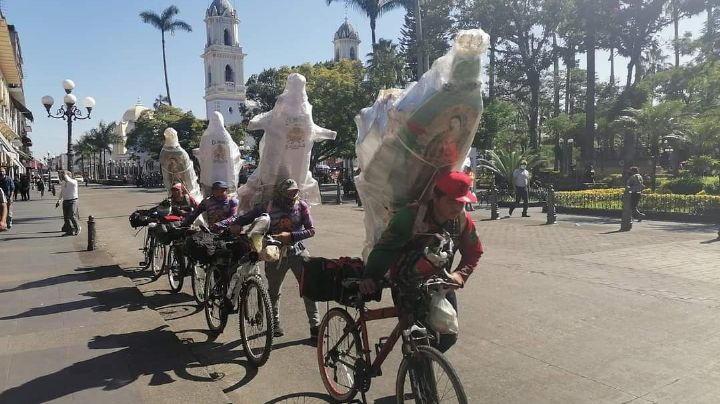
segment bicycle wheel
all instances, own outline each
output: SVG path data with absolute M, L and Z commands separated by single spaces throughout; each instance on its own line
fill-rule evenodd
M 206 267 L 192 260 L 189 266 L 189 271 L 191 274 L 193 296 L 196 302 L 201 305 L 205 304 L 207 296 L 206 295 L 205 283 L 206 283 Z
M 164 269 L 167 251 L 166 246 L 160 243 L 154 238 L 151 243 L 152 247 L 151 250 L 152 252 L 150 268 L 152 273 L 151 277 L 153 281 L 157 280 L 162 274 Z
M 266 363 L 272 350 L 273 332 L 272 310 L 267 289 L 258 277 L 252 275 L 244 283 L 240 292 L 239 317 L 239 327 L 243 346 L 248 360 L 253 366 L 258 367 Z
M 152 256 L 152 244 L 154 237 L 150 233 L 146 227 L 145 234 L 145 238 L 142 250 L 143 250 L 143 261 L 141 265 L 143 269 L 148 269 L 151 264 Z
M 184 267 L 183 257 L 179 255 L 177 247 L 171 245 L 168 249 L 168 255 L 166 259 L 166 270 L 168 277 L 169 286 L 172 293 L 178 293 L 182 288 L 185 274 Z
M 229 309 L 225 295 L 226 287 L 220 268 L 212 266 L 206 275 L 205 284 L 205 289 L 207 293 L 207 298 L 204 309 L 207 324 L 211 332 L 217 335 L 223 331 L 228 319 Z
M 352 400 L 358 391 L 355 385 L 355 363 L 361 356 L 361 339 L 354 327 L 355 322 L 347 311 L 341 308 L 333 308 L 326 313 L 319 327 L 318 333 L 319 337 L 317 352 L 320 375 L 328 394 L 337 401 L 344 402 Z
M 428 346 L 418 346 L 416 351 L 410 356 L 404 357 L 399 367 L 396 383 L 396 397 L 398 403 L 457 403 L 464 404 L 468 402 L 462 385 L 453 367 L 446 357 L 436 349 Z

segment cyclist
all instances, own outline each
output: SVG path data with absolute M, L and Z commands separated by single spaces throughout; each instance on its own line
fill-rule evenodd
M 286 179 L 278 183 L 275 187 L 272 201 L 268 205 L 263 204 L 257 205 L 251 210 L 235 219 L 233 224 L 238 226 L 230 228 L 232 232 L 238 234 L 242 226 L 252 223 L 254 219 L 267 212 L 271 217 L 270 231 L 271 235 L 286 246 L 284 256 L 277 262 L 266 262 L 266 275 L 268 283 L 268 290 L 272 306 L 274 326 L 274 336 L 279 337 L 284 335 L 279 319 L 279 304 L 282 284 L 288 269 L 292 270 L 295 277 L 300 282 L 303 257 L 310 255 L 301 241 L 314 236 L 315 231 L 310 213 L 310 207 L 308 203 L 298 197 L 299 189 L 295 179 Z M 317 303 L 312 301 L 305 297 L 304 304 L 310 327 L 310 343 L 314 345 L 317 341 L 320 320 Z
M 461 288 L 476 267 L 483 250 L 474 224 L 469 214 L 464 209 L 465 203 L 475 203 L 477 199 L 471 190 L 472 181 L 470 177 L 458 170 L 439 174 L 435 181 L 432 200 L 423 204 L 414 204 L 400 210 L 394 214 L 380 239 L 369 254 L 365 269 L 365 278 L 360 284 L 360 291 L 365 294 L 371 294 L 378 289 L 377 281 L 381 280 L 390 269 L 389 275 L 399 287 L 393 290 L 393 297 L 400 316 L 406 316 L 416 311 L 417 295 L 412 287 L 418 285 L 424 276 L 428 276 L 437 271 L 425 257 L 426 247 L 431 246 L 437 239 L 436 234 L 448 232 L 453 240 L 453 250 L 449 251 L 448 266 L 458 248 L 463 257 L 451 275 L 453 281 Z M 442 334 L 435 345 L 443 353 L 457 341 L 457 334 Z M 457 311 L 456 292 L 449 290 L 446 297 Z
M 206 198 L 199 204 L 197 208 L 188 214 L 181 224 L 183 226 L 190 226 L 203 212 L 207 212 L 207 218 L 210 225 L 210 230 L 216 233 L 219 233 L 226 229 L 231 222 L 233 217 L 237 214 L 238 202 L 236 198 L 230 198 L 227 193 L 228 187 L 227 183 L 223 181 L 217 181 L 212 184 L 212 195 Z
M 192 196 L 188 194 L 187 190 L 182 183 L 177 183 L 172 186 L 171 191 L 170 203 L 171 205 L 171 214 L 173 215 L 185 217 L 198 207 L 198 204 Z

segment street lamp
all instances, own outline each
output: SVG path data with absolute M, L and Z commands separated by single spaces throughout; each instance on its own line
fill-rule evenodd
M 568 152 L 567 155 L 568 161 L 567 166 L 568 170 L 568 174 L 572 174 L 572 170 L 573 154 L 573 148 L 574 140 L 573 138 L 569 138 L 566 143 L 567 143 Z
M 83 101 L 83 105 L 87 111 L 87 115 L 84 117 L 82 111 L 76 106 L 77 100 L 76 96 L 71 93 L 75 86 L 73 80 L 65 79 L 62 84 L 66 94 L 63 99 L 64 104 L 57 110 L 55 114 L 51 114 L 51 109 L 54 103 L 54 99 L 48 95 L 42 97 L 41 101 L 48 113 L 48 117 L 66 120 L 68 129 L 67 134 L 67 168 L 72 174 L 72 162 L 73 158 L 72 147 L 72 122 L 81 119 L 89 119 L 92 109 L 95 105 L 95 100 L 91 97 L 86 97 Z

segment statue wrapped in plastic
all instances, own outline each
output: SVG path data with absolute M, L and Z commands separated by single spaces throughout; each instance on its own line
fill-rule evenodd
M 233 194 L 237 189 L 238 176 L 243 163 L 239 148 L 224 126 L 224 118 L 220 112 L 214 111 L 209 118 L 209 125 L 201 137 L 199 149 L 194 149 L 193 153 L 200 163 L 200 180 L 205 196 L 210 195 L 212 184 L 217 181 L 224 181 L 229 185 L 228 192 Z
M 356 119 L 359 132 L 356 147 L 361 173 L 356 179 L 356 186 L 365 208 L 366 242 L 363 256 L 367 255 L 386 227 L 387 221 L 395 211 L 416 201 L 421 202 L 430 198 L 434 179 L 441 172 L 460 168 L 470 148 L 481 118 L 482 108 L 481 77 L 481 57 L 488 47 L 490 37 L 480 29 L 459 31 L 450 51 L 434 62 L 432 68 L 422 76 L 420 81 L 401 93 L 396 90 L 382 92 L 372 107 L 364 109 Z
M 165 140 L 159 156 L 163 179 L 164 186 L 169 193 L 173 185 L 177 183 L 182 183 L 186 188 L 191 196 L 199 201 L 202 197 L 193 164 L 188 154 L 180 145 L 178 141 L 177 131 L 172 128 L 167 128 L 164 132 L 164 136 Z
M 310 161 L 313 143 L 324 140 L 333 140 L 337 132 L 320 127 L 313 122 L 311 105 L 308 100 L 306 89 L 306 78 L 300 74 L 294 73 L 288 76 L 285 90 L 278 98 L 273 110 L 256 116 L 249 122 L 248 130 L 265 130 L 259 145 L 259 165 L 238 192 L 241 211 L 247 210 L 256 204 L 271 200 L 275 182 L 290 178 L 295 180 L 299 187 L 301 197 L 311 204 L 320 203 L 320 193 L 318 184 L 309 171 Z

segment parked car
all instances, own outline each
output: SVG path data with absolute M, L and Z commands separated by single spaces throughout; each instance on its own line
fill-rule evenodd
M 51 184 L 58 184 L 60 183 L 58 171 L 51 171 L 50 174 Z
M 75 173 L 74 178 L 78 183 L 80 183 L 84 182 L 84 178 L 82 174 L 76 174 Z

